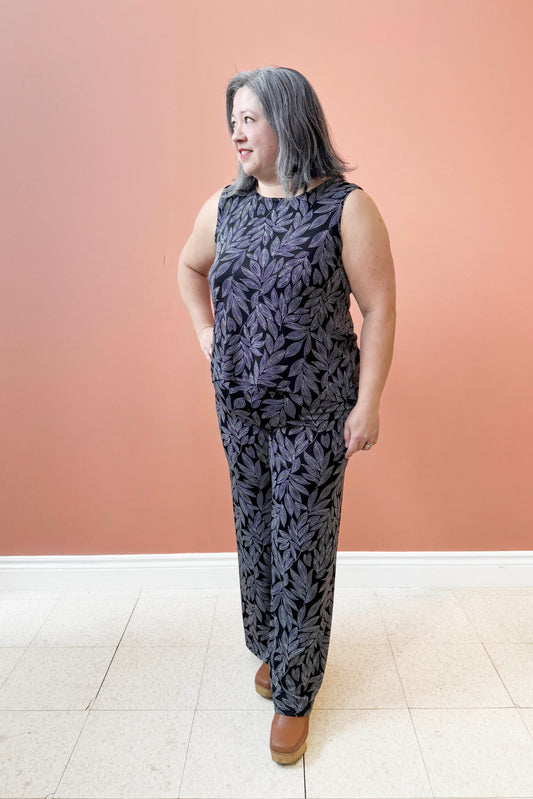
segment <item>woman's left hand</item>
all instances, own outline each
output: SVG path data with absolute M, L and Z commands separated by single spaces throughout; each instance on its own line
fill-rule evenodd
M 364 448 L 367 443 L 374 445 L 377 441 L 379 434 L 379 410 L 376 406 L 367 407 L 361 404 L 356 404 L 346 419 L 344 429 L 344 438 L 347 449 L 345 455 L 348 460 L 358 450 L 369 451 L 371 448 Z

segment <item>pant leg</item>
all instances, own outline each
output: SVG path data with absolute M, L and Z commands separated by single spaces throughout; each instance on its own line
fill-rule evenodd
M 344 423 L 350 409 L 337 406 L 324 416 L 320 423 L 308 421 L 302 424 L 288 424 L 273 431 L 270 440 L 270 462 L 272 473 L 272 632 L 269 644 L 270 675 L 275 712 L 291 716 L 304 716 L 310 713 L 323 679 L 330 639 L 333 606 L 337 548 L 345 470 L 348 462 L 345 456 Z
M 222 388 L 216 386 L 215 397 L 217 416 L 223 444 L 229 468 L 236 536 L 242 613 L 246 647 L 265 663 L 268 659 L 271 624 L 271 485 L 269 458 L 269 435 L 259 424 L 251 409 L 233 407 Z
M 230 471 L 236 532 L 243 617 L 246 645 L 260 659 L 269 663 L 275 711 L 283 714 L 299 716 L 309 714 L 323 679 L 330 639 L 334 592 L 336 557 L 345 469 L 348 462 L 345 457 L 344 422 L 353 405 L 323 406 L 321 416 L 302 409 L 295 414 L 293 406 L 287 414 L 284 409 L 291 404 L 271 392 L 251 398 L 244 392 L 215 385 L 217 416 Z

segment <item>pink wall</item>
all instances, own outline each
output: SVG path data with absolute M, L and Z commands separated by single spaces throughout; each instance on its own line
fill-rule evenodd
M 55 0 L 47 3 L 13 0 L 0 5 L 0 46 L 3 256 L 1 273 L 2 555 L 235 551 L 229 477 L 217 425 L 208 363 L 201 352 L 177 287 L 177 259 L 203 201 L 235 176 L 236 165 L 224 121 L 224 85 L 234 72 L 271 64 L 290 66 L 305 73 L 320 95 L 339 151 L 359 169 L 347 176 L 373 196 L 388 225 L 397 272 L 398 318 L 395 358 L 383 399 L 380 442 L 371 452 L 354 455 L 347 468 L 339 550 L 510 550 L 533 549 L 531 491 L 533 280 L 530 232 L 533 130 L 531 109 L 533 5 L 529 0 L 331 0 L 327 3 L 271 1 L 267 6 L 248 5 L 244 19 L 236 7 L 216 2 Z

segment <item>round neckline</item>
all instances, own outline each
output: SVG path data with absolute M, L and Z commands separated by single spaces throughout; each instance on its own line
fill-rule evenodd
M 279 201 L 282 200 L 288 201 L 297 200 L 307 197 L 317 190 L 321 188 L 328 183 L 336 179 L 336 176 L 330 176 L 323 181 L 319 184 L 308 190 L 292 197 L 273 197 L 267 196 L 260 194 L 257 190 L 257 185 L 255 186 L 254 191 L 255 196 L 263 200 Z

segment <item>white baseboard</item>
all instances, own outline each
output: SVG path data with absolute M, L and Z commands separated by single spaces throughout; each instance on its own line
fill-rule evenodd
M 232 588 L 239 589 L 237 553 L 197 553 L 69 556 L 22 556 L 0 557 L 0 590 L 27 589 L 71 589 Z M 336 586 L 340 588 L 355 587 L 425 587 L 496 586 L 533 586 L 533 551 L 413 552 L 339 552 L 337 556 Z

